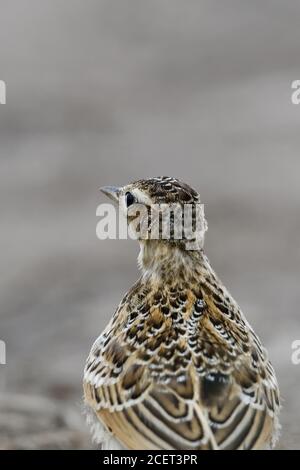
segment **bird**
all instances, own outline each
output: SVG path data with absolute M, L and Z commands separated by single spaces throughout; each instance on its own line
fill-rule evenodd
M 96 442 L 105 450 L 238 450 L 271 449 L 276 445 L 280 430 L 279 416 L 281 401 L 276 375 L 265 348 L 245 317 L 237 303 L 215 273 L 204 251 L 204 241 L 207 224 L 203 210 L 200 214 L 201 228 L 195 237 L 197 244 L 188 250 L 188 239 L 183 235 L 180 240 L 174 237 L 152 239 L 148 237 L 139 237 L 140 251 L 138 257 L 141 276 L 123 298 L 105 329 L 95 341 L 86 362 L 83 381 L 84 397 L 90 424 Z M 153 205 L 170 205 L 175 203 L 180 206 L 201 204 L 199 192 L 177 178 L 164 176 L 142 179 L 121 187 L 105 187 L 101 190 L 119 205 L 120 210 L 128 217 L 128 225 L 134 222 L 128 211 L 141 204 L 148 209 Z

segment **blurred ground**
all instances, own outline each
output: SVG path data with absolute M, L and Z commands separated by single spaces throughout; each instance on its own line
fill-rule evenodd
M 0 0 L 0 78 L 7 83 L 7 105 L 0 105 L 0 206 L 1 210 L 0 337 L 7 345 L 7 365 L 0 368 L 0 448 L 87 448 L 92 445 L 82 417 L 81 382 L 84 362 L 93 341 L 103 328 L 122 296 L 138 275 L 135 260 L 138 248 L 133 241 L 98 241 L 95 236 L 97 203 L 101 200 L 96 188 L 105 184 L 124 184 L 136 178 L 165 174 L 180 177 L 200 190 L 209 225 L 206 251 L 215 269 L 236 298 L 268 348 L 280 382 L 283 398 L 281 448 L 300 448 L 300 406 L 299 401 L 300 367 L 291 364 L 291 342 L 300 337 L 299 312 L 299 228 L 300 190 L 299 186 L 300 108 L 291 104 L 291 81 L 300 78 L 299 59 L 299 2 L 273 0 L 242 3 L 237 1 L 161 1 L 55 0 L 16 2 Z

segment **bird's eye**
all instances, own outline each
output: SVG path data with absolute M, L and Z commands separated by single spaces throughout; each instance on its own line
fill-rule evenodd
M 126 192 L 125 196 L 126 206 L 128 207 L 132 205 L 135 201 L 135 198 L 131 192 Z

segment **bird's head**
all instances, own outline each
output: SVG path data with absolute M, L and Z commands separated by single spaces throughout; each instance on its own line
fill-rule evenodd
M 108 186 L 101 188 L 102 192 L 119 204 L 119 209 L 126 218 L 130 231 L 134 233 L 139 240 L 143 250 L 155 247 L 166 250 L 175 248 L 179 250 L 203 250 L 204 236 L 207 226 L 204 214 L 203 206 L 200 202 L 200 194 L 188 185 L 174 178 L 165 176 L 139 180 L 122 187 Z

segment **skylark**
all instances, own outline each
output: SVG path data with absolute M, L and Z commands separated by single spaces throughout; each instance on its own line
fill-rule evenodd
M 280 403 L 278 384 L 266 351 L 233 298 L 216 275 L 203 251 L 206 222 L 202 211 L 201 220 L 202 231 L 198 233 L 196 249 L 187 249 L 187 238 L 175 239 L 172 235 L 167 239 L 139 239 L 140 246 L 139 263 L 143 274 L 124 297 L 106 328 L 93 345 L 86 364 L 84 375 L 84 399 L 95 417 L 94 432 L 103 449 L 191 450 L 214 449 L 257 449 L 273 447 L 276 441 L 279 427 L 278 418 Z M 139 203 L 149 208 L 154 204 L 200 204 L 200 195 L 189 186 L 173 178 L 159 177 L 134 182 L 122 188 L 105 187 L 102 191 L 121 204 L 121 210 L 125 213 Z

